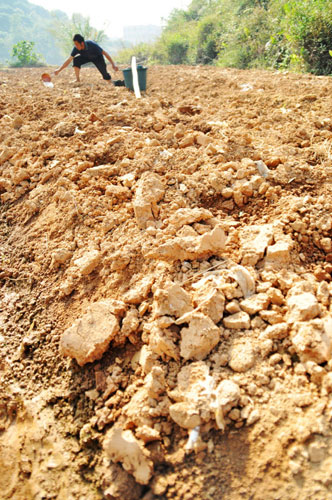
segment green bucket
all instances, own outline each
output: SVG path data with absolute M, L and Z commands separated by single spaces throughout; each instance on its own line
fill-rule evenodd
M 140 65 L 137 66 L 138 80 L 139 86 L 141 91 L 145 91 L 146 89 L 147 73 L 147 68 Z M 133 84 L 133 80 L 132 69 L 130 68 L 125 68 L 127 69 L 122 70 L 124 78 L 126 88 L 127 88 L 133 91 L 134 89 Z

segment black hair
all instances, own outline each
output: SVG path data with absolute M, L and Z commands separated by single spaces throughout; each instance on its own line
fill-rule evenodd
M 84 38 L 83 36 L 79 34 L 75 34 L 73 38 L 74 43 L 75 41 L 79 43 L 80 43 L 84 42 Z

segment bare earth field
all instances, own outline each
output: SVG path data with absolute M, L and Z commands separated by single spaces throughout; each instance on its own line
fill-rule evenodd
M 71 83 L 73 72 L 68 69 L 54 80 L 54 88 L 45 88 L 40 79 L 42 69 L 0 71 L 0 378 L 0 497 L 4 500 L 139 500 L 169 499 L 176 500 L 332 500 L 332 149 L 331 78 L 308 75 L 195 67 L 150 67 L 147 90 L 139 101 L 130 90 L 105 83 L 94 68 L 83 69 L 80 87 Z

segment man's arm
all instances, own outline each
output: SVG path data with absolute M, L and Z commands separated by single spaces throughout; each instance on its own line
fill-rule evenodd
M 54 73 L 56 75 L 57 75 L 70 64 L 73 59 L 72 55 L 71 57 L 70 55 L 67 60 L 62 64 L 62 66 L 57 69 Z
M 102 53 L 109 61 L 111 64 L 114 70 L 114 71 L 118 71 L 118 68 L 114 63 L 111 57 L 107 52 L 103 50 Z

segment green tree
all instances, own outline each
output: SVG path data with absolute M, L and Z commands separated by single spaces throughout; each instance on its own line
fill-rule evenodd
M 289 0 L 284 5 L 284 18 L 283 23 L 285 27 L 285 35 L 290 45 L 292 52 L 292 60 L 297 62 L 299 67 L 305 70 L 317 74 L 332 74 L 332 59 L 329 52 L 332 47 L 332 3 L 328 0 Z
M 187 57 L 189 46 L 188 40 L 180 34 L 173 33 L 169 36 L 167 42 L 167 50 L 168 60 L 170 64 L 185 64 L 188 62 Z
M 201 64 L 212 64 L 216 59 L 218 55 L 219 49 L 220 33 L 222 29 L 221 24 L 217 16 L 211 16 L 207 16 L 198 22 L 197 27 L 197 35 L 198 37 L 197 42 L 196 59 L 196 63 Z
M 147 43 L 140 43 L 133 47 L 129 46 L 125 47 L 124 44 L 121 49 L 117 54 L 117 59 L 118 63 L 123 64 L 130 64 L 132 56 L 135 56 L 138 64 L 146 64 L 151 61 L 152 53 L 152 45 Z
M 35 44 L 35 52 L 41 54 L 45 60 L 50 64 L 54 64 L 62 60 L 62 56 L 55 44 L 55 40 L 51 37 L 47 29 L 52 18 L 51 13 L 41 7 L 34 5 L 26 0 L 0 0 L 0 61 L 4 62 L 11 59 L 12 49 L 15 44 L 23 40 L 33 41 Z M 67 16 L 63 13 L 66 18 Z
M 16 58 L 17 60 L 10 64 L 15 67 L 26 67 L 24 66 L 34 67 L 44 65 L 41 61 L 41 56 L 34 52 L 34 47 L 35 43 L 30 41 L 23 40 L 15 44 L 12 49 L 12 58 Z
M 61 18 L 55 13 L 53 16 L 53 22 L 52 26 L 49 30 L 52 35 L 56 40 L 57 43 L 64 55 L 70 53 L 73 47 L 73 36 L 77 33 L 81 34 L 86 39 L 91 39 L 98 43 L 103 42 L 106 38 L 105 30 L 98 30 L 90 25 L 90 17 L 85 17 L 80 14 L 76 13 L 73 14 L 70 20 L 65 18 Z

